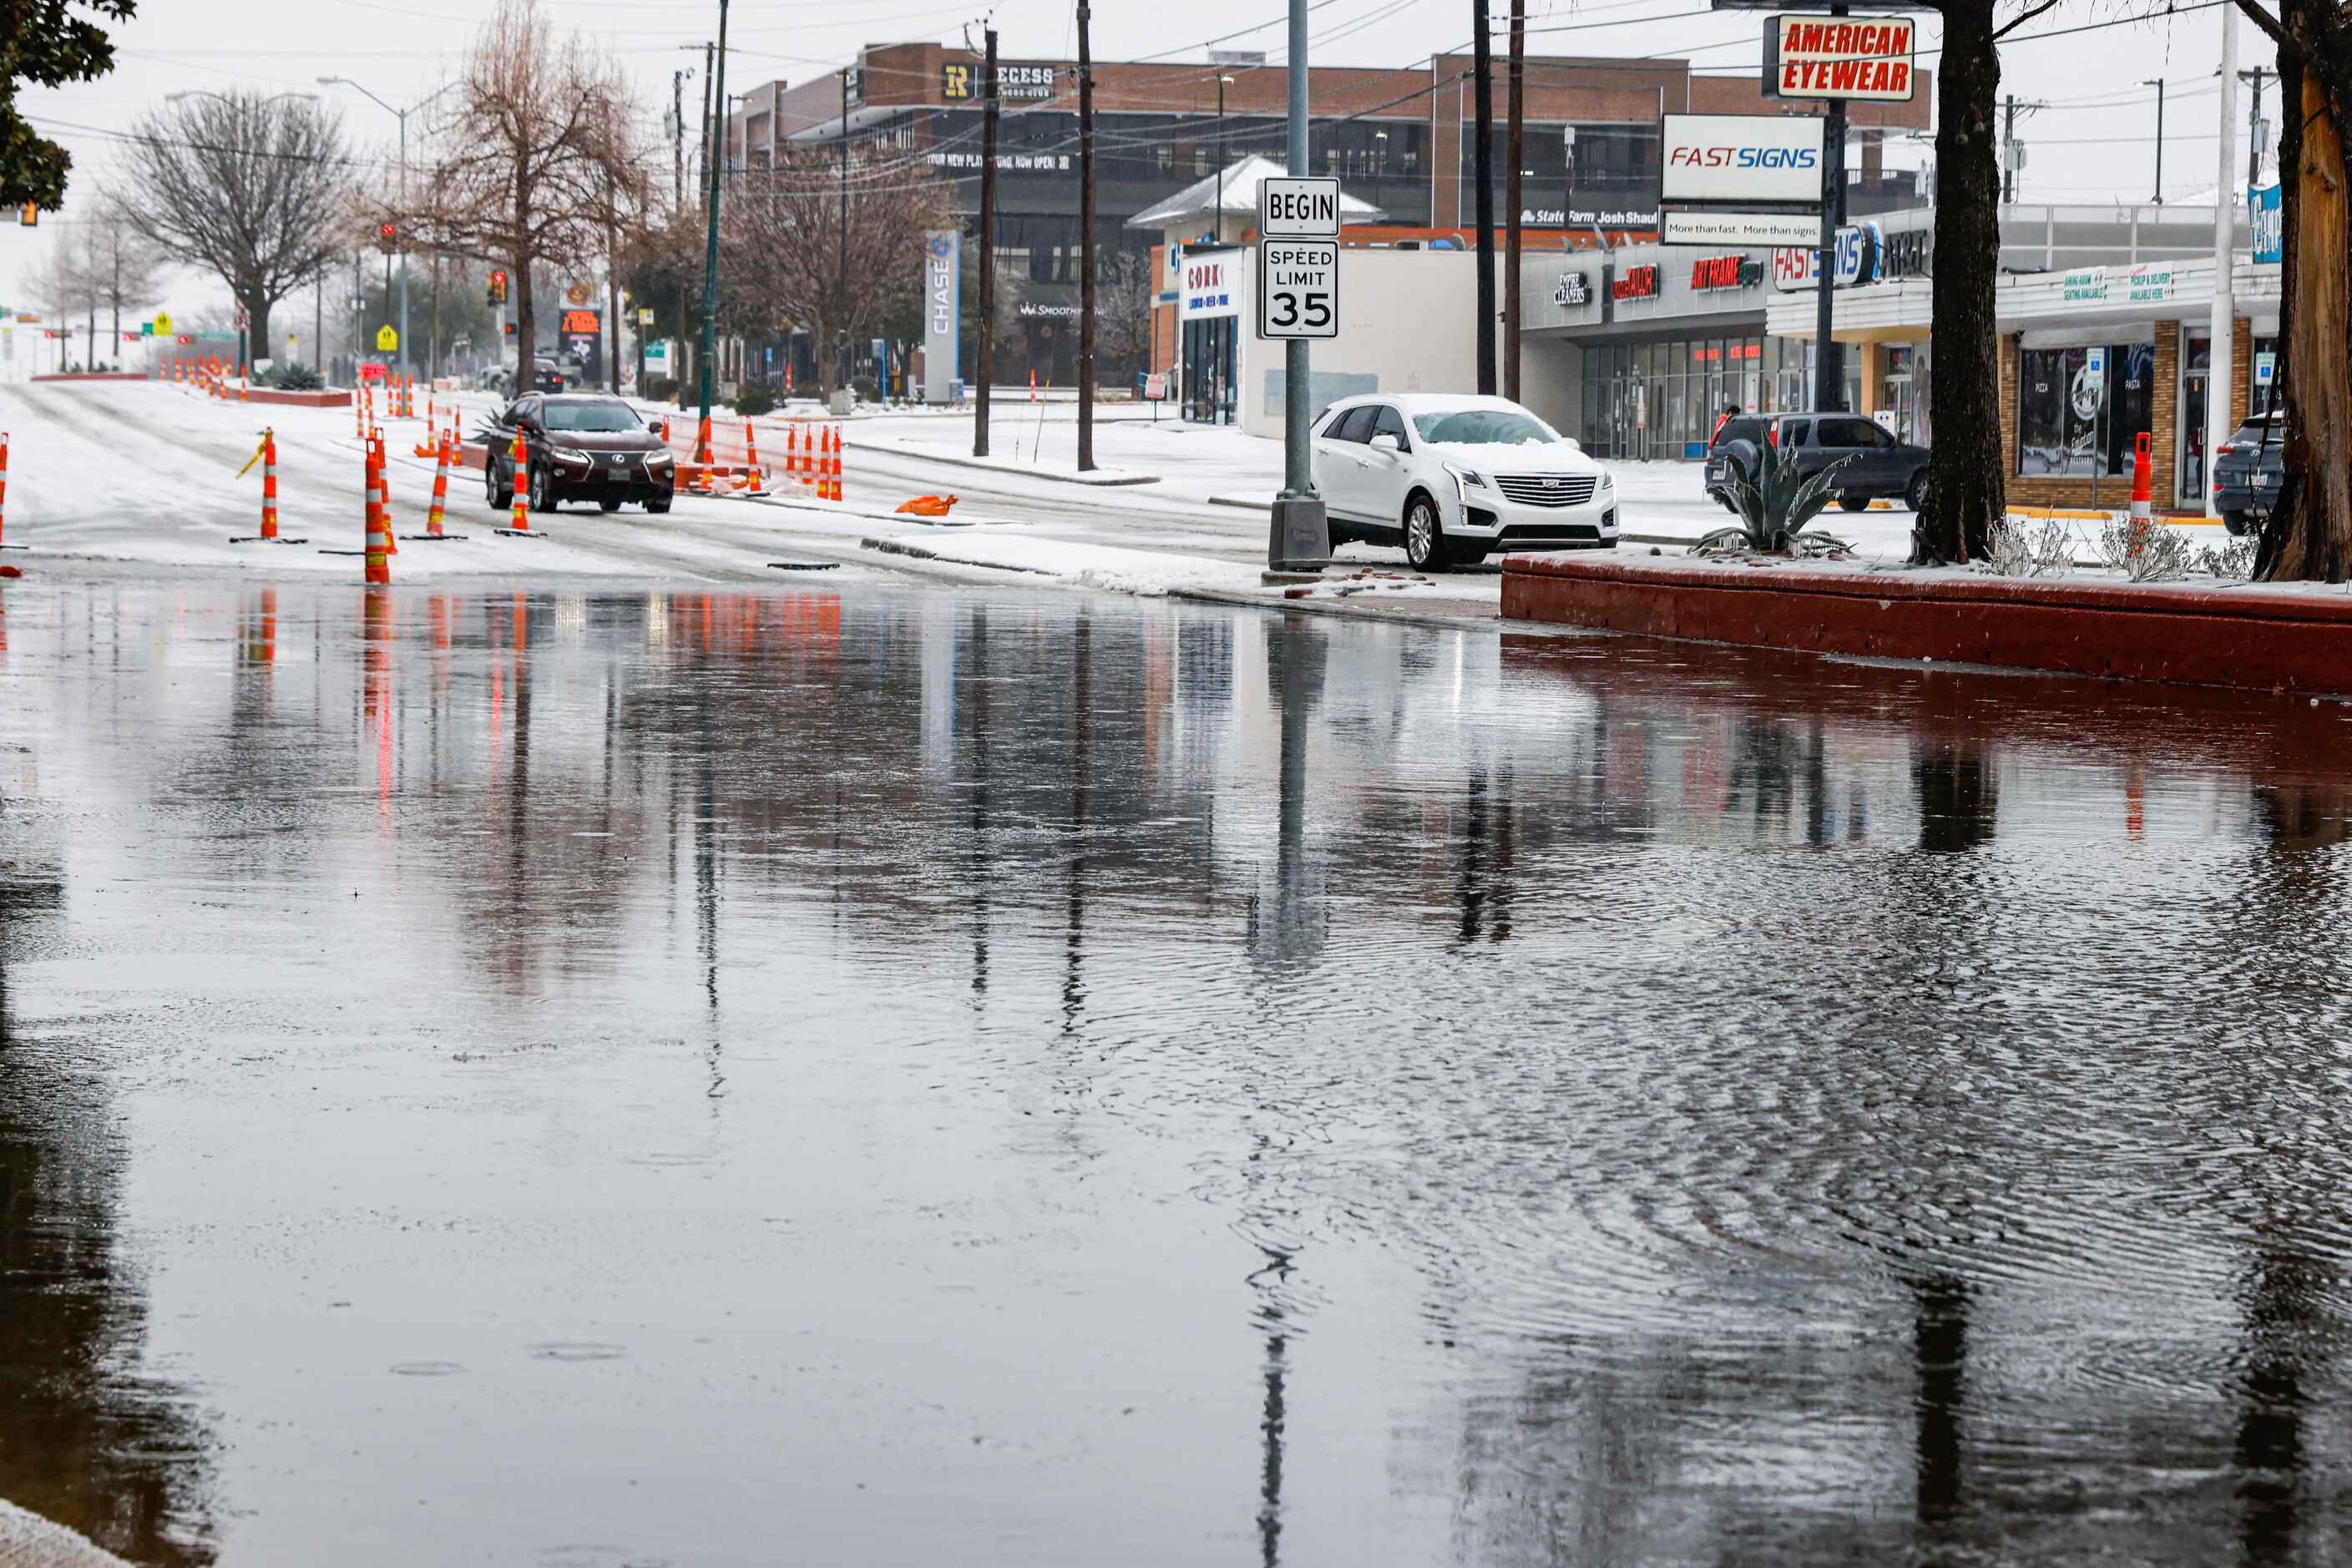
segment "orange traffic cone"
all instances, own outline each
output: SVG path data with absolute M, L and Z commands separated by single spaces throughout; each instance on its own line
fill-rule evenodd
M 379 452 L 372 443 L 367 449 L 366 466 L 368 494 L 366 511 L 364 563 L 364 582 L 371 585 L 390 585 L 390 557 L 393 549 L 388 519 L 379 499 Z
M 436 443 L 436 464 L 425 533 L 419 535 L 404 536 L 410 542 L 439 542 L 463 539 L 467 536 L 449 534 L 444 529 L 450 463 L 460 441 L 454 426 L 450 431 L 437 433 Z
M 376 467 L 376 498 L 379 510 L 384 521 L 388 554 L 398 555 L 397 538 L 393 532 L 390 513 L 388 452 L 383 432 L 377 431 L 372 437 Z
M 263 466 L 260 531 L 253 536 L 233 536 L 229 542 L 271 542 L 296 544 L 308 542 L 307 538 L 280 538 L 278 514 L 277 453 L 273 429 L 265 429 L 256 453 L 239 471 L 239 479 L 257 462 Z
M 798 425 L 787 424 L 787 436 L 786 459 L 783 470 L 783 477 L 788 483 L 797 479 L 799 461 Z
M 513 475 L 512 507 L 510 525 L 494 531 L 506 536 L 532 537 L 529 522 L 529 464 L 527 441 L 519 431 L 513 442 Z
M 5 500 L 9 435 L 5 431 L 0 431 L 0 538 L 5 536 Z M 26 549 L 24 545 L 8 545 L 0 542 L 0 549 Z
M 1034 367 L 1029 371 L 1029 402 L 1034 405 L 1038 400 L 1036 373 Z
M 2149 434 L 2143 432 L 2137 436 L 2133 487 L 2131 494 L 2128 530 L 2128 554 L 2136 559 L 2145 551 L 2151 536 L 2152 479 L 2151 445 Z
M 764 489 L 756 445 L 756 429 L 754 421 L 748 418 L 744 421 L 748 471 L 743 489 L 745 494 L 763 493 Z
M 842 466 L 840 435 L 837 426 L 827 426 L 826 466 L 827 489 L 824 498 L 838 503 L 843 500 L 842 486 Z

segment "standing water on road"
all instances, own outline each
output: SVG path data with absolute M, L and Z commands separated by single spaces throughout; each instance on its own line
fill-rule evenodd
M 1895 669 L 1610 638 L 1535 638 L 1065 595 L 843 584 L 841 593 L 397 593 L 44 581 L 0 602 L 0 1496 L 142 1563 L 1422 1563 L 2324 1560 L 2342 1540 L 2352 1144 L 2345 970 L 2348 710 L 2154 689 Z

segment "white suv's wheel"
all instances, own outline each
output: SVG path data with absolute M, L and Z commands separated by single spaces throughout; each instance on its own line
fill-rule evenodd
M 1416 570 L 1436 570 L 1443 560 L 1444 543 L 1436 503 L 1425 494 L 1417 492 L 1408 501 L 1403 525 L 1404 547 L 1409 562 Z

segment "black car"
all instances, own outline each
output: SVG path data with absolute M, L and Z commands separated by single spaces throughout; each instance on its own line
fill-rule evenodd
M 486 464 L 486 492 L 489 505 L 499 511 L 510 508 L 516 485 L 512 446 L 517 433 L 523 437 L 529 466 L 526 486 L 531 510 L 548 512 L 567 500 L 593 500 L 607 512 L 627 501 L 641 503 L 651 513 L 669 511 L 675 489 L 675 461 L 656 429 L 621 399 L 599 395 L 547 395 L 533 393 L 512 402 L 484 433 L 489 455 Z
M 1722 423 L 1711 440 L 1706 464 L 1706 494 L 1731 510 L 1728 484 L 1735 477 L 1752 484 L 1762 452 L 1792 448 L 1798 456 L 1800 473 L 1809 475 L 1840 458 L 1850 458 L 1838 476 L 1837 501 L 1848 511 L 1864 511 L 1873 498 L 1898 498 L 1916 513 L 1924 506 L 1929 456 L 1927 448 L 1896 440 L 1869 417 L 1844 414 L 1785 414 L 1735 416 Z
M 2283 477 L 2284 411 L 2273 411 L 2249 416 L 2216 453 L 2212 482 L 2214 506 L 2231 534 L 2242 535 L 2256 531 L 2269 515 Z

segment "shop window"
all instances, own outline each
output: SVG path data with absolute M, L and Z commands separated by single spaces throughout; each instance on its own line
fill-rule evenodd
M 2153 401 L 2154 348 L 2152 343 L 2106 345 L 2106 371 L 2104 382 L 2091 377 L 2087 345 L 2020 351 L 2017 473 L 2022 477 L 2083 477 L 2128 475 L 2137 435 L 2149 430 Z

